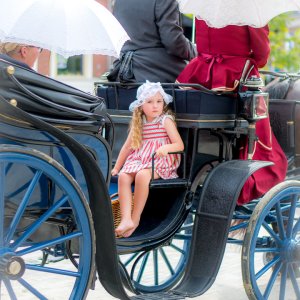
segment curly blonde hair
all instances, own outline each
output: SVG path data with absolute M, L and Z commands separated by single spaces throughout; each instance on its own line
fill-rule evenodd
M 142 107 L 137 107 L 133 112 L 132 119 L 130 125 L 130 131 L 132 132 L 131 147 L 131 148 L 135 150 L 140 148 L 142 143 L 142 138 L 143 122 L 143 118 L 141 118 L 145 115 L 142 109 Z M 163 109 L 163 114 L 165 114 L 172 115 L 175 121 L 175 116 L 171 109 L 166 105 L 165 105 Z

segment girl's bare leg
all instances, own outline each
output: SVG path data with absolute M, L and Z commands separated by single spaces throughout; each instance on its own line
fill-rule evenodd
M 119 175 L 118 182 L 118 190 L 120 207 L 121 217 L 121 221 L 119 225 L 115 230 L 116 237 L 117 236 L 123 236 L 123 233 L 133 228 L 134 228 L 134 224 L 132 220 L 131 214 L 132 198 L 132 194 L 131 185 L 134 180 L 135 175 L 134 173 L 132 174 L 122 173 Z
M 146 203 L 148 197 L 149 191 L 149 185 L 151 178 L 151 169 L 143 169 L 136 174 L 135 179 L 134 200 L 134 206 L 132 214 L 133 227 L 132 228 L 128 228 L 126 231 L 122 233 L 124 237 L 129 237 L 135 230 L 138 226 L 140 221 L 140 218 Z M 160 177 L 155 173 L 154 179 L 155 178 L 156 179 Z

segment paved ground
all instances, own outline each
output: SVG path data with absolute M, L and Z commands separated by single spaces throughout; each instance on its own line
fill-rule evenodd
M 243 286 L 241 272 L 241 255 L 240 248 L 237 246 L 228 245 L 226 250 L 224 258 L 219 272 L 215 282 L 211 288 L 203 295 L 192 299 L 211 300 L 248 300 Z M 60 276 L 56 274 L 41 273 L 39 272 L 28 273 L 27 278 L 25 271 L 24 279 L 29 282 L 32 281 L 35 287 L 37 285 L 44 290 L 40 290 L 47 299 L 52 300 L 57 300 L 68 299 L 70 295 L 69 289 L 73 287 L 72 283 L 68 281 L 69 276 L 64 276 L 62 281 Z M 115 298 L 108 294 L 101 285 L 98 280 L 94 290 L 90 290 L 87 297 L 87 300 L 113 300 Z M 19 285 L 17 281 L 12 281 L 12 285 L 18 285 L 18 287 L 15 291 L 17 300 L 32 300 L 37 299 L 25 288 Z M 294 293 L 290 296 L 290 291 L 294 290 L 291 286 L 287 286 L 287 294 L 284 300 L 296 300 Z M 4 289 L 1 289 L 0 300 L 6 300 L 15 299 L 9 297 Z M 271 295 L 268 300 L 278 300 L 278 291 L 275 295 Z M 62 264 L 62 268 L 66 266 L 66 260 L 54 264 Z M 49 263 L 48 267 L 55 267 L 57 266 Z M 280 281 L 276 281 L 277 284 Z
M 228 246 L 231 247 L 227 249 L 217 278 L 211 289 L 207 291 L 204 295 L 192 299 L 213 300 L 246 300 L 248 299 L 244 290 L 242 281 L 241 270 L 240 257 L 241 255 L 239 247 Z M 97 282 L 95 290 L 91 290 L 88 295 L 87 300 L 111 300 L 116 298 L 109 295 L 101 286 L 99 282 Z

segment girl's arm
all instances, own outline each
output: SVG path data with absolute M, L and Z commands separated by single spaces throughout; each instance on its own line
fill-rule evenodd
M 161 146 L 161 147 L 157 149 L 156 154 L 159 157 L 167 155 L 170 152 L 174 152 L 183 151 L 184 149 L 184 145 L 176 126 L 174 121 L 170 118 L 166 117 L 164 121 L 164 126 L 169 137 L 171 142 L 171 144 Z
M 131 148 L 131 130 L 125 142 L 120 151 L 116 162 L 114 167 L 111 172 L 111 175 L 115 176 L 116 175 L 117 175 L 124 164 L 126 160 L 132 149 Z

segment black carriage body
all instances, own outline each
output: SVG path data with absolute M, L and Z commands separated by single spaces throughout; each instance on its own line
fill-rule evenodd
M 236 201 L 245 181 L 255 171 L 270 164 L 266 162 L 242 161 L 234 160 L 234 142 L 240 135 L 247 134 L 248 122 L 239 116 L 239 103 L 236 95 L 219 95 L 209 92 L 181 89 L 171 84 L 164 85 L 165 90 L 174 97 L 173 107 L 179 131 L 185 144 L 185 164 L 180 165 L 179 174 L 183 180 L 177 184 L 157 181 L 151 185 L 150 193 L 138 230 L 129 238 L 115 241 L 108 185 L 114 182 L 110 178 L 110 170 L 126 137 L 131 114 L 128 110 L 129 104 L 135 99 L 136 88 L 125 89 L 116 84 L 106 86 L 96 83 L 97 95 L 104 98 L 109 116 L 113 123 L 108 122 L 104 123 L 103 115 L 99 113 L 99 109 L 103 109 L 103 104 L 99 102 L 99 98 L 87 97 L 87 106 L 83 109 L 71 104 L 81 102 L 85 96 L 77 90 L 72 97 L 72 88 L 58 85 L 51 81 L 49 94 L 45 91 L 47 80 L 30 71 L 14 66 L 16 74 L 8 68 L 10 64 L 0 60 L 1 74 L 5 80 L 0 85 L 1 126 L 0 135 L 0 143 L 36 149 L 45 154 L 50 165 L 52 159 L 59 162 L 68 173 L 70 177 L 78 182 L 85 195 L 82 200 L 87 198 L 92 211 L 94 228 L 96 235 L 96 261 L 100 281 L 110 294 L 121 299 L 129 299 L 123 285 L 135 293 L 153 292 L 157 290 L 146 289 L 132 279 L 125 269 L 118 263 L 117 254 L 141 253 L 138 259 L 143 259 L 143 255 L 169 244 L 176 238 L 189 239 L 180 266 L 171 282 L 164 283 L 158 291 L 170 289 L 181 279 L 180 285 L 163 296 L 167 298 L 187 296 L 191 297 L 204 293 L 213 283 L 222 260 L 228 233 Z M 49 181 L 42 178 L 29 203 L 28 210 L 43 212 L 61 200 L 61 195 L 49 186 Z M 22 199 L 14 180 L 9 177 L 7 194 L 15 207 Z M 183 228 L 191 210 L 195 210 L 194 228 L 186 227 L 184 236 L 178 231 Z M 19 177 L 18 181 L 26 185 L 26 173 L 17 169 L 12 172 Z M 51 99 L 62 95 L 58 104 Z M 18 105 L 16 109 L 7 102 Z M 28 110 L 30 115 L 18 108 Z M 26 72 L 31 79 L 27 81 Z M 211 168 L 215 169 L 206 176 Z M 67 114 L 67 119 L 60 119 Z M 81 220 L 77 222 L 80 229 Z M 40 117 L 38 109 L 42 109 Z M 47 116 L 47 108 L 51 112 Z
M 168 182 L 150 185 L 150 193 L 141 220 L 140 226 L 130 238 L 117 240 L 119 254 L 137 251 L 148 251 L 172 240 L 176 232 L 183 223 L 191 208 L 196 209 L 197 213 L 191 244 L 189 261 L 185 260 L 185 264 L 188 271 L 176 292 L 191 296 L 195 296 L 201 294 L 211 286 L 218 271 L 222 258 L 231 219 L 238 196 L 243 184 L 250 175 L 257 170 L 271 164 L 263 162 L 229 161 L 227 165 L 223 162 L 234 158 L 233 148 L 236 138 L 243 134 L 247 134 L 248 122 L 239 116 L 239 100 L 236 94 L 220 95 L 208 91 L 204 92 L 188 89 L 179 89 L 177 84 L 163 84 L 165 91 L 174 97 L 172 108 L 176 115 L 177 126 L 185 145 L 186 163 L 179 168 L 179 176 L 182 177 L 185 173 L 188 184 L 176 190 L 172 189 Z M 112 163 L 116 160 L 118 153 L 126 138 L 131 115 L 128 109 L 129 105 L 135 98 L 137 87 L 125 88 L 117 84 L 96 84 L 97 94 L 105 99 L 108 112 L 113 120 L 115 135 L 112 153 Z M 202 188 L 203 180 L 207 171 L 217 164 L 220 164 L 209 179 L 209 183 Z M 106 129 L 107 139 L 111 137 L 111 129 L 108 125 Z M 228 183 L 232 188 L 232 192 L 226 191 Z M 211 229 L 209 235 L 203 236 L 208 228 Z M 214 211 L 217 204 L 219 212 Z M 152 228 L 153 220 L 157 224 Z M 146 239 L 140 238 L 146 234 Z M 169 188 L 163 189 L 164 185 Z M 209 252 L 210 258 L 206 257 Z M 171 210 L 175 207 L 175 211 Z
M 189 184 L 188 188 L 172 192 L 171 188 L 163 190 L 159 184 L 152 191 L 150 183 L 150 194 L 142 218 L 141 228 L 131 238 L 117 241 L 119 253 L 127 253 L 144 250 L 146 253 L 160 244 L 172 240 L 176 229 L 171 220 L 178 220 L 179 214 L 168 210 L 173 204 L 177 212 L 182 211 L 182 220 L 188 215 L 183 212 L 194 208 L 196 212 L 188 259 L 184 260 L 185 274 L 178 286 L 168 294 L 170 298 L 175 295 L 194 297 L 203 293 L 213 284 L 221 263 L 233 214 L 236 206 L 236 202 L 244 183 L 251 174 L 261 168 L 273 164 L 269 162 L 244 161 L 234 160 L 236 154 L 234 150 L 235 141 L 242 135 L 248 134 L 248 122 L 241 117 L 239 109 L 244 107 L 237 95 L 219 95 L 207 91 L 203 92 L 196 90 L 178 88 L 176 84 L 163 84 L 165 91 L 174 97 L 174 101 L 171 106 L 176 115 L 177 126 L 185 145 L 185 152 L 188 160 L 179 170 L 180 176 L 187 174 Z M 131 115 L 128 109 L 130 103 L 135 100 L 137 87 L 128 86 L 124 88 L 119 84 L 96 84 L 97 94 L 105 99 L 108 110 L 114 122 L 115 136 L 112 152 L 112 162 L 116 160 L 118 153 L 126 138 Z M 298 122 L 296 112 L 297 100 L 290 103 L 281 103 L 285 110 L 283 117 L 281 131 L 276 133 L 287 155 L 295 158 L 295 147 L 293 141 L 296 127 L 290 125 Z M 151 239 L 146 242 L 138 238 L 140 234 L 151 232 L 151 219 L 165 209 L 163 215 L 167 225 L 174 227 L 169 236 L 161 236 L 155 241 L 155 234 L 150 235 Z M 272 121 L 276 112 L 281 109 L 278 102 L 271 101 L 269 110 Z M 163 224 L 158 217 L 154 228 L 162 233 Z M 219 164 L 209 175 L 202 186 L 206 171 Z M 108 125 L 106 133 L 109 140 L 111 129 Z M 136 282 L 140 291 L 148 292 Z M 252 208 L 245 208 L 248 214 L 252 212 Z M 177 282 L 175 275 L 173 285 Z M 286 134 L 281 132 L 286 130 Z

